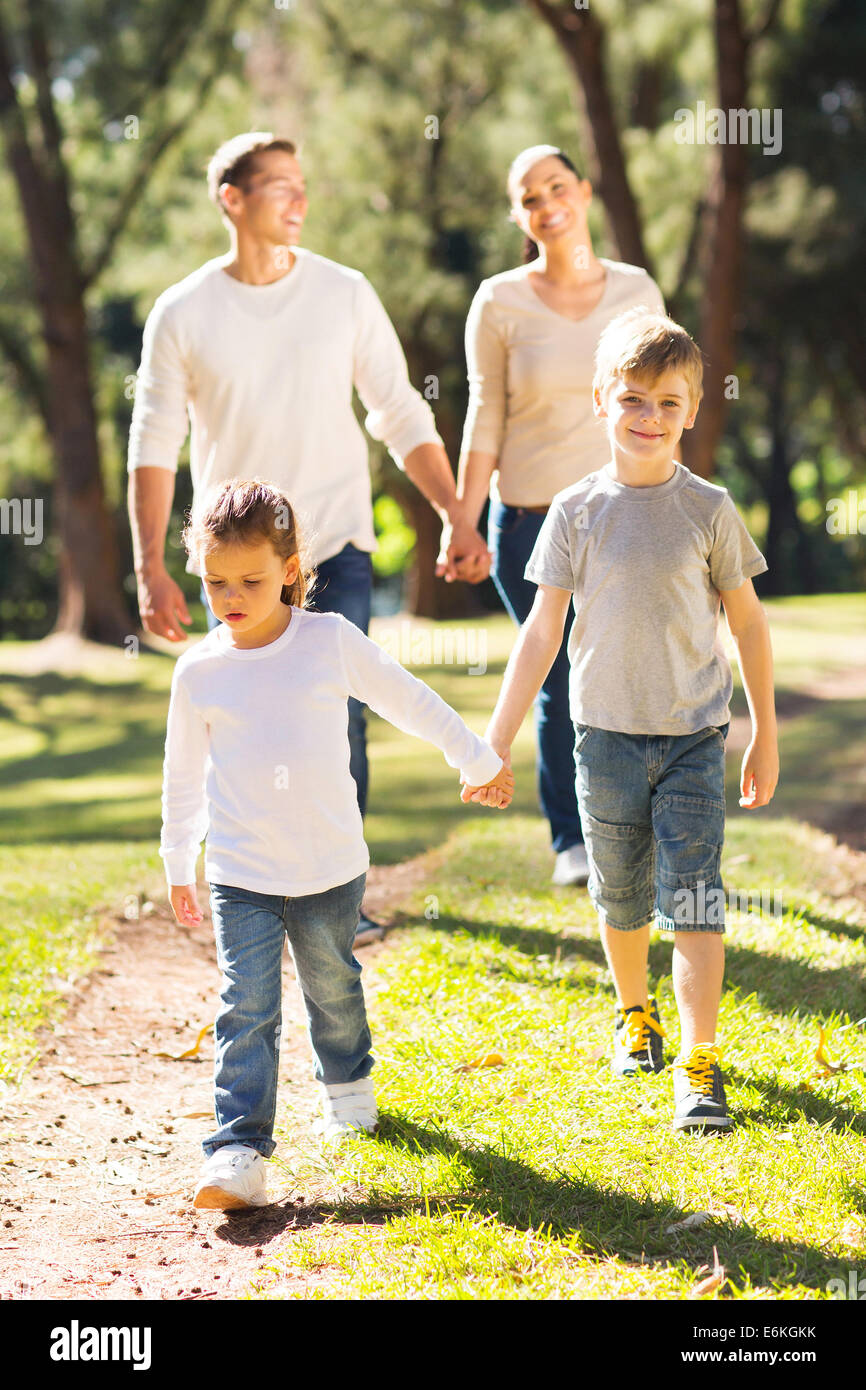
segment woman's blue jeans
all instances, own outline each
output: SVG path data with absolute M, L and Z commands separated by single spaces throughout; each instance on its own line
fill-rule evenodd
M 554 852 L 559 852 L 583 841 L 576 796 L 574 751 L 575 735 L 569 709 L 569 668 L 567 641 L 574 615 L 574 604 L 570 604 L 561 648 L 535 702 L 536 733 L 538 753 L 537 773 L 538 793 L 542 809 L 549 822 Z M 518 626 L 525 622 L 535 599 L 536 586 L 524 579 L 524 572 L 543 522 L 543 515 L 508 506 L 496 500 L 490 501 L 487 543 L 493 554 L 492 578 L 507 610 Z
M 318 565 L 315 589 L 309 606 L 312 611 L 340 613 L 363 632 L 368 633 L 371 610 L 372 580 L 372 561 L 369 553 L 348 543 L 339 553 Z M 353 698 L 348 698 L 349 718 L 350 770 L 357 786 L 358 802 L 362 817 L 366 810 L 368 790 L 368 764 L 366 744 L 365 705 Z M 200 596 L 206 612 L 208 630 L 212 630 L 219 622 L 210 609 L 203 583 Z
M 367 875 L 362 874 L 354 880 L 320 893 L 291 898 L 227 885 L 209 884 L 221 982 L 219 1011 L 216 1022 L 214 1076 L 216 1131 L 202 1142 L 207 1158 L 225 1144 L 243 1143 L 269 1157 L 276 1146 L 272 1137 L 276 1103 L 281 1015 L 283 944 L 287 938 L 305 1005 L 316 1080 L 328 1084 L 351 1082 L 367 1077 L 374 1066 L 359 965 L 352 950 Z

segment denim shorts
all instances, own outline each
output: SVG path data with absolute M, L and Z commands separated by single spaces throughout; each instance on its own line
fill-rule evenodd
M 576 724 L 575 758 L 578 803 L 590 870 L 588 892 L 610 927 L 634 931 L 654 918 L 662 931 L 695 931 L 724 932 L 724 897 L 720 872 L 725 816 L 724 769 L 727 724 L 682 735 L 636 735 Z

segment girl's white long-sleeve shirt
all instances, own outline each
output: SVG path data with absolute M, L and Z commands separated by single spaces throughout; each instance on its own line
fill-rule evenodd
M 278 639 L 262 647 L 241 650 L 232 645 L 230 632 L 223 623 L 178 659 L 173 676 L 165 748 L 160 849 L 169 886 L 193 884 L 202 839 L 206 836 L 205 873 L 207 881 L 292 897 L 324 891 L 357 877 L 370 866 L 350 765 L 347 698 L 354 696 L 403 731 L 435 744 L 468 785 L 483 785 L 497 775 L 503 762 L 449 705 L 341 615 L 293 609 L 290 623 Z

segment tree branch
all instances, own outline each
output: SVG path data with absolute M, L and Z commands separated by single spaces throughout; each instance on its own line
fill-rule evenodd
M 25 393 L 39 412 L 47 431 L 51 432 L 46 384 L 45 379 L 36 362 L 25 339 L 19 335 L 9 322 L 0 319 L 0 348 L 12 367 Z
M 89 288 L 94 283 L 110 261 L 114 248 L 159 162 L 170 147 L 187 128 L 192 118 L 200 108 L 214 82 L 223 70 L 224 60 L 231 45 L 233 26 L 234 0 L 230 0 L 222 19 L 222 26 L 212 36 L 212 61 L 198 83 L 191 106 L 184 115 L 155 134 L 142 150 L 126 187 L 115 198 L 115 213 L 108 224 L 100 245 L 87 265 L 82 271 L 84 289 Z
M 763 20 L 757 23 L 745 36 L 747 45 L 750 45 L 766 36 L 774 27 L 780 11 L 783 0 L 769 0 L 768 8 Z

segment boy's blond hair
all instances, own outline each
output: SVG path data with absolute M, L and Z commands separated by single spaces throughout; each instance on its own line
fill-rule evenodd
M 630 375 L 654 380 L 667 370 L 675 371 L 683 376 L 688 386 L 690 410 L 699 403 L 703 394 L 703 363 L 700 350 L 686 330 L 666 315 L 639 306 L 625 311 L 610 322 L 601 334 L 596 350 L 593 388 L 603 396 L 615 378 Z

